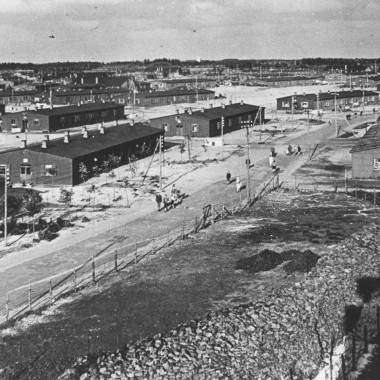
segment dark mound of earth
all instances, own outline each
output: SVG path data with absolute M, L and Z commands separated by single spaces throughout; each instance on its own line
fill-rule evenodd
M 256 273 L 271 270 L 285 262 L 286 262 L 283 268 L 288 275 L 294 272 L 309 272 L 315 265 L 320 257 L 309 250 L 304 251 L 292 250 L 281 252 L 277 252 L 267 249 L 265 249 L 258 254 L 250 257 L 239 259 L 236 264 L 235 269 L 240 270 L 244 270 L 250 273 Z

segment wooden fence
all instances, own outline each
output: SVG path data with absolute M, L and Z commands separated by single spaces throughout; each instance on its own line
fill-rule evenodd
M 152 239 L 150 243 L 138 242 L 104 253 L 98 257 L 93 256 L 81 265 L 49 278 L 20 287 L 9 292 L 1 297 L 0 306 L 0 325 L 22 317 L 28 314 L 53 305 L 58 299 L 69 294 L 74 293 L 85 287 L 96 284 L 99 280 L 109 275 L 125 269 L 136 264 L 148 255 L 153 255 L 164 248 L 168 247 L 177 241 L 185 240 L 190 234 L 195 233 L 216 222 L 243 210 L 258 201 L 270 191 L 277 189 L 280 185 L 277 173 L 270 179 L 250 202 L 224 203 L 204 206 L 201 215 L 192 221 L 182 221 L 179 227 L 169 231 L 157 238 Z

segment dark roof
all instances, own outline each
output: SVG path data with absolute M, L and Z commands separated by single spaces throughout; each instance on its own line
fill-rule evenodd
M 213 82 L 214 80 L 215 79 L 201 78 L 190 78 L 186 79 L 178 79 L 162 80 L 159 82 L 168 83 L 183 83 L 194 82 L 194 83 L 198 81 L 198 82 L 202 82 L 206 81 Z
M 199 94 L 214 94 L 215 92 L 210 90 L 204 89 L 198 89 L 197 91 L 194 89 L 190 90 L 186 89 L 171 89 L 173 90 L 163 91 L 159 91 L 148 93 L 141 93 L 135 94 L 140 97 L 141 96 L 147 98 L 165 97 L 172 96 L 194 95 Z
M 259 79 L 266 82 L 275 82 L 286 81 L 311 80 L 315 79 L 315 77 L 299 76 L 289 76 L 285 77 L 270 77 Z
M 336 91 L 337 95 L 337 99 L 343 99 L 348 98 L 359 97 L 359 98 L 363 96 L 363 90 L 354 90 L 350 91 Z M 289 95 L 284 97 L 276 98 L 278 99 L 287 99 L 293 96 L 296 98 L 303 98 L 311 99 L 316 101 L 317 99 L 317 95 L 314 93 L 307 93 L 309 94 L 305 94 Z M 329 92 L 319 93 L 318 95 L 320 101 L 326 100 L 330 100 L 335 98 L 334 93 L 336 92 L 332 91 L 334 92 Z M 364 90 L 364 95 L 367 96 L 380 95 L 376 92 L 372 91 Z
M 57 107 L 52 109 L 48 108 L 40 109 L 36 111 L 30 110 L 32 111 L 27 111 L 28 113 L 48 115 L 49 116 L 57 116 L 77 113 L 79 112 L 83 112 L 101 110 L 108 110 L 123 107 L 125 106 L 114 103 L 91 103 L 78 106 L 77 105 L 73 106 L 67 106 Z M 21 113 L 25 113 L 25 111 L 21 111 Z
M 129 76 L 114 76 L 116 77 L 102 78 L 100 82 L 103 86 L 108 87 L 120 87 L 124 84 L 129 82 L 130 78 Z
M 31 151 L 49 154 L 73 159 L 98 152 L 129 142 L 145 137 L 163 134 L 162 130 L 142 124 L 135 124 L 135 126 L 131 126 L 128 124 L 124 124 L 118 126 L 105 128 L 105 134 L 102 134 L 98 131 L 88 131 L 89 136 L 87 139 L 83 138 L 82 134 L 70 135 L 69 139 L 70 143 L 64 143 L 63 138 L 50 141 L 47 149 L 43 149 L 40 144 L 27 145 L 27 149 Z
M 378 123 L 370 128 L 366 133 L 350 151 L 350 153 L 355 153 L 357 152 L 371 150 L 380 148 L 380 124 Z
M 19 91 L 7 89 L 8 90 L 2 91 L 0 91 L 0 97 L 7 96 L 19 96 L 36 95 L 40 95 L 41 93 L 37 91 Z
M 179 115 L 181 117 L 183 116 L 191 118 L 200 118 L 210 120 L 220 119 L 222 117 L 228 117 L 243 114 L 250 112 L 260 110 L 259 106 L 247 104 L 236 103 L 231 105 L 225 105 L 225 107 L 216 107 L 204 109 L 204 111 L 197 111 L 190 113 L 192 114 L 187 113 L 183 113 Z M 178 116 L 178 113 L 174 115 L 168 115 L 171 116 Z M 152 119 L 159 119 L 163 117 L 158 117 Z M 260 107 L 263 109 L 266 107 Z
M 127 93 L 131 91 L 129 90 L 124 88 L 120 88 L 116 89 L 109 88 L 107 89 L 80 90 L 72 91 L 65 91 L 67 90 L 53 92 L 53 96 L 59 97 L 62 96 L 62 97 L 67 96 L 85 95 L 108 94 L 116 94 Z

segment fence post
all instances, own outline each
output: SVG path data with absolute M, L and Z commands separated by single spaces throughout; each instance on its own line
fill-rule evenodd
M 224 219 L 224 201 L 222 204 L 221 218 Z
M 52 289 L 52 282 L 53 281 L 49 280 L 49 289 L 50 301 L 50 305 L 51 307 L 53 302 Z
M 233 215 L 234 212 L 234 203 L 232 198 L 231 205 L 231 211 Z
M 355 371 L 356 369 L 356 347 L 355 334 L 353 331 L 352 336 L 352 370 Z
M 31 311 L 31 285 L 29 285 L 29 289 L 28 294 L 29 292 L 28 296 L 29 300 L 28 302 L 29 306 L 29 311 Z
M 73 274 L 73 288 L 75 294 L 77 289 L 76 286 L 76 270 L 74 267 Z
M 376 192 L 374 187 L 373 192 L 373 200 L 374 198 L 373 202 L 375 206 L 376 204 Z
M 346 371 L 346 364 L 344 355 L 342 353 L 341 357 L 342 367 L 342 374 L 343 380 L 347 380 Z
M 368 332 L 367 325 L 364 325 L 364 332 L 363 330 L 364 338 L 364 353 L 368 353 Z
M 96 282 L 96 270 L 94 256 L 92 253 L 92 281 L 94 285 Z
M 6 321 L 10 320 L 9 319 L 9 293 L 7 294 L 6 303 Z
M 114 260 L 115 273 L 116 272 L 118 272 L 118 254 L 117 249 L 115 249 Z
M 154 237 L 152 240 L 152 255 L 154 255 L 156 250 L 155 239 Z
M 135 242 L 135 251 L 134 256 L 135 260 L 135 264 L 137 264 L 137 250 L 138 250 L 137 246 L 137 242 Z

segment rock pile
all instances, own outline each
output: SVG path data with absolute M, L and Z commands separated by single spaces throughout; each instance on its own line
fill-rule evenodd
M 342 342 L 343 332 L 342 322 L 346 305 L 362 303 L 356 292 L 356 280 L 364 276 L 379 276 L 380 260 L 377 253 L 376 235 L 380 229 L 372 224 L 362 232 L 331 248 L 328 254 L 321 257 L 315 267 L 304 275 L 304 280 L 287 289 L 271 292 L 265 299 L 230 309 L 224 309 L 211 313 L 199 320 L 193 320 L 165 334 L 160 334 L 128 346 L 115 352 L 107 352 L 97 357 L 86 356 L 77 360 L 76 364 L 62 375 L 59 380 L 78 379 L 84 380 L 117 379 L 257 379 L 296 379 L 298 375 L 308 378 L 314 375 L 327 358 L 332 343 L 336 345 Z

